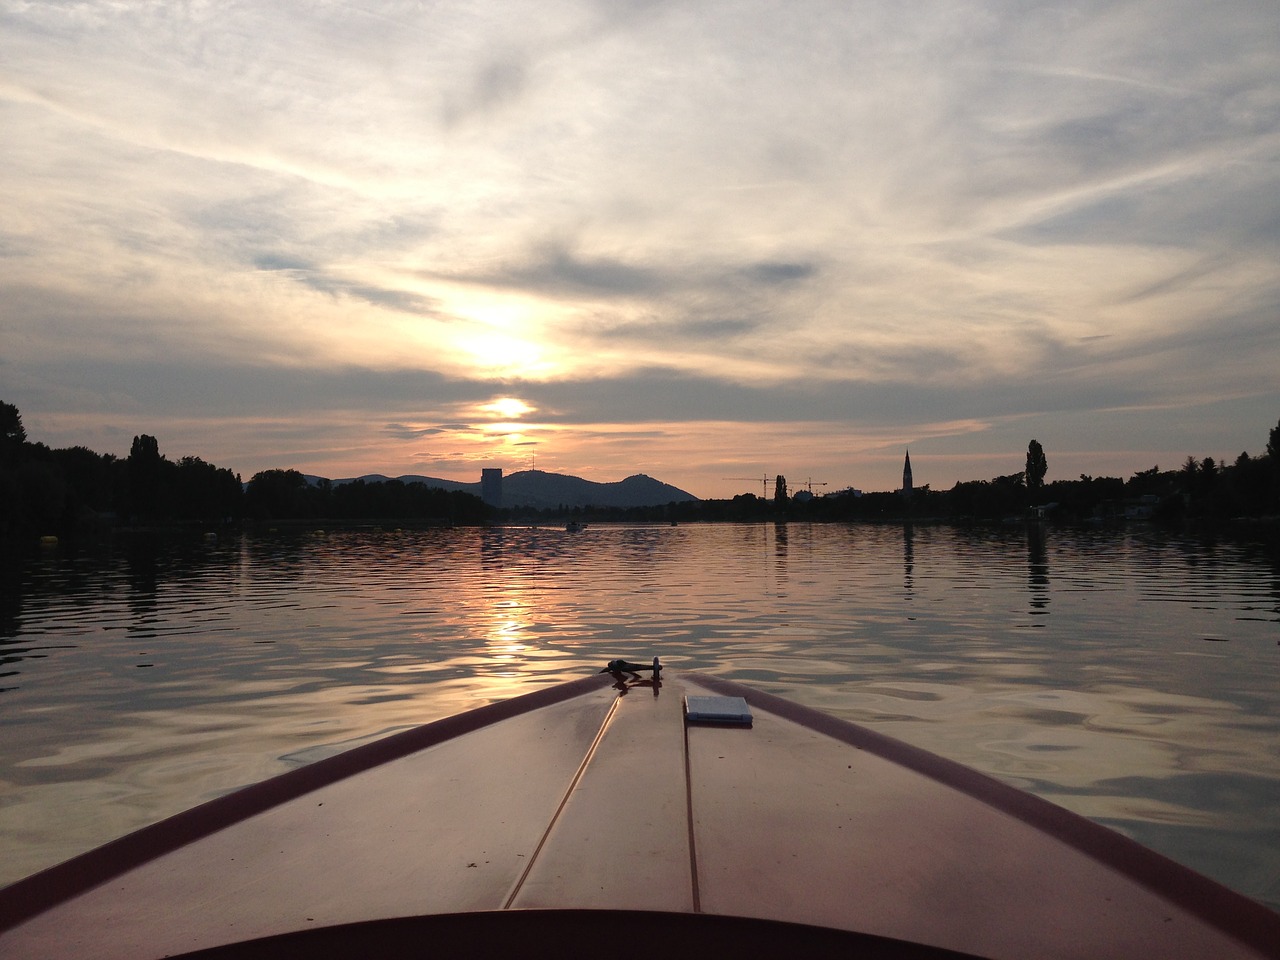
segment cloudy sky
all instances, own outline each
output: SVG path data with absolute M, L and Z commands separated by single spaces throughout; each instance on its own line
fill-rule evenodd
M 820 2 L 561 0 L 278 2 L 0 0 L 0 399 L 18 405 L 31 440 L 127 455 L 134 434 L 151 433 L 170 459 L 193 454 L 244 475 L 280 466 L 336 477 L 374 472 L 476 479 L 482 466 L 547 469 L 607 481 L 643 471 L 706 498 L 759 489 L 758 475 L 880 491 L 899 485 L 903 450 L 910 447 L 917 482 L 938 487 L 1020 471 L 1031 437 L 1045 446 L 1051 479 L 1178 467 L 1185 457 L 1258 455 L 1280 416 L 1280 9 L 1275 0 L 1038 2 L 967 0 Z

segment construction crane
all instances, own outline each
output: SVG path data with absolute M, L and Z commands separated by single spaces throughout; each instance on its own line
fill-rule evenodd
M 805 481 L 806 488 L 811 495 L 813 486 L 824 486 L 828 485 L 828 482 L 820 482 L 814 481 L 810 478 Z
M 766 473 L 761 478 L 751 477 L 727 477 L 722 479 L 726 480 L 753 481 L 759 480 L 762 484 L 762 499 L 767 499 L 767 492 L 770 479 Z

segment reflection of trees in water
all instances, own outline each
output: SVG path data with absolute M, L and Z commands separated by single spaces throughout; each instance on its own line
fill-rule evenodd
M 7 678 L 15 677 L 19 671 L 13 667 L 22 660 L 30 648 L 25 644 L 19 646 L 18 636 L 22 625 L 22 586 L 23 572 L 16 556 L 6 550 L 0 550 L 0 600 L 0 693 L 17 688 L 6 683 Z
M 913 545 L 914 537 L 914 528 L 912 523 L 903 523 L 903 543 L 904 589 L 908 597 L 912 595 L 914 583 L 914 549 Z
M 774 521 L 774 557 L 775 583 L 780 597 L 781 596 L 788 580 L 789 537 L 787 521 Z
M 1050 583 L 1046 544 L 1046 531 L 1043 524 L 1033 522 L 1026 525 L 1026 531 L 1028 558 L 1028 587 L 1030 595 L 1031 612 L 1046 611 L 1049 605 L 1049 587 Z
M 1267 591 L 1271 602 L 1268 612 L 1273 623 L 1280 623 L 1280 536 L 1273 532 L 1268 537 L 1241 544 L 1239 561 L 1266 566 L 1270 573 L 1266 578 L 1268 585 Z
M 23 576 L 22 566 L 15 554 L 7 550 L 0 550 L 0 583 L 3 587 L 0 591 L 0 640 L 6 640 L 17 636 L 22 622 Z
M 1280 623 L 1280 571 L 1275 571 L 1272 576 L 1270 583 L 1270 595 L 1273 602 L 1270 611 L 1273 616 L 1273 622 Z
M 134 619 L 129 628 L 131 632 L 145 630 L 157 620 L 159 568 L 158 545 L 155 539 L 149 536 L 138 536 L 130 539 L 124 557 L 129 587 L 127 602 Z
M 208 581 L 208 566 L 224 566 L 239 555 L 239 544 L 223 545 L 205 540 L 158 535 L 118 535 L 108 540 L 64 541 L 29 557 L 0 550 L 0 676 L 18 676 L 33 665 L 17 669 L 23 661 L 48 658 L 51 650 L 74 650 L 81 641 L 74 635 L 85 632 L 80 619 L 88 617 L 93 635 L 99 630 L 125 629 L 131 635 L 153 636 L 163 631 L 167 615 L 161 600 L 167 582 L 175 580 Z
M 252 566 L 270 568 L 274 577 L 278 579 L 296 579 L 302 577 L 318 544 L 323 544 L 323 537 L 316 532 L 308 530 L 267 536 L 245 536 L 243 543 L 244 559 Z

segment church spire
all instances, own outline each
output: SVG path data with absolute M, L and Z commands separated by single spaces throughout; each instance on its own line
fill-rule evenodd
M 903 473 L 902 492 L 905 497 L 910 497 L 913 490 L 913 484 L 912 471 L 908 448 L 904 463 Z

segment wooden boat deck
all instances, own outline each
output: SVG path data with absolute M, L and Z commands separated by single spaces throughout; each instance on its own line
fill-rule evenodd
M 0 957 L 155 958 L 271 936 L 395 918 L 532 911 L 654 911 L 685 916 L 751 917 L 857 932 L 994 958 L 1280 957 L 1280 916 L 1104 829 L 964 768 L 858 727 L 716 678 L 674 674 L 620 690 L 609 675 L 590 677 L 409 731 L 214 801 L 0 891 Z M 685 724 L 682 697 L 710 693 L 746 697 L 755 715 L 752 727 Z

